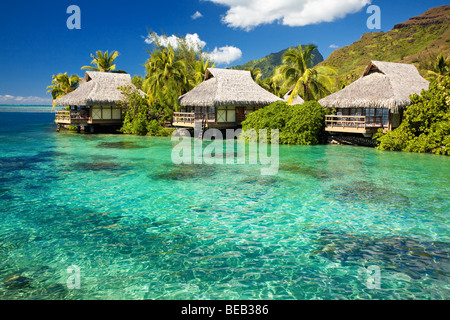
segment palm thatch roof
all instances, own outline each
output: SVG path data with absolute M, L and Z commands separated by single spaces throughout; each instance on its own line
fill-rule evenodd
M 330 108 L 389 108 L 391 112 L 396 113 L 401 109 L 410 104 L 410 100 L 409 96 L 413 94 L 420 94 L 423 89 L 428 89 L 429 82 L 421 77 L 415 66 L 411 64 L 406 64 L 376 61 L 371 61 L 360 78 L 348 86 L 343 89 L 318 101 L 322 106 Z
M 56 100 L 55 105 L 71 106 L 105 105 L 103 106 L 111 105 L 115 105 L 124 99 L 124 97 L 121 91 L 118 87 L 123 86 L 134 86 L 131 81 L 131 78 L 129 74 L 86 71 L 84 81 L 82 81 L 77 89 Z
M 281 99 L 264 89 L 254 82 L 249 71 L 241 70 L 236 70 L 213 68 L 208 68 L 205 74 L 204 81 L 193 89 L 185 94 L 179 97 L 179 102 L 181 106 L 201 107 L 214 106 L 265 106 Z
M 304 103 L 305 102 L 298 94 L 295 98 L 294 96 L 293 103 L 292 101 L 291 105 L 300 105 Z M 293 88 L 287 92 L 283 97 L 283 100 L 287 102 L 290 97 L 291 94 L 293 90 Z

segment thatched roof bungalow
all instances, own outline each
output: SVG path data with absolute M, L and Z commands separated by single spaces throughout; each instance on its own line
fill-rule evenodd
M 411 64 L 407 64 L 376 61 L 371 61 L 368 65 L 359 79 L 343 89 L 318 101 L 323 107 L 336 109 L 338 115 L 332 116 L 327 116 L 326 125 L 326 130 L 334 132 L 345 132 L 369 134 L 376 132 L 380 128 L 391 130 L 399 126 L 403 108 L 410 104 L 410 95 L 416 94 L 420 94 L 422 90 L 428 89 L 429 82 L 421 77 L 415 66 Z
M 117 88 L 121 86 L 132 85 L 130 74 L 116 73 L 111 73 L 90 71 L 86 71 L 84 81 L 82 81 L 77 89 L 56 100 L 55 104 L 62 106 L 87 106 L 98 105 L 109 106 L 116 105 L 124 98 L 121 92 L 122 91 Z
M 56 111 L 56 118 L 55 122 L 59 124 L 68 124 L 77 126 L 104 125 L 120 125 L 122 122 L 122 111 L 119 102 L 123 101 L 124 97 L 119 87 L 124 86 L 134 86 L 131 81 L 130 74 L 86 71 L 84 80 L 82 81 L 77 89 L 56 100 L 54 105 L 65 106 L 70 106 L 70 110 L 64 110 Z
M 245 118 L 247 114 L 281 99 L 267 91 L 254 82 L 249 71 L 212 68 L 208 68 L 205 74 L 204 81 L 193 89 L 185 94 L 179 97 L 179 103 L 183 110 L 174 114 L 173 126 L 193 127 L 195 120 L 204 120 L 207 127 L 233 127 L 238 126 Z

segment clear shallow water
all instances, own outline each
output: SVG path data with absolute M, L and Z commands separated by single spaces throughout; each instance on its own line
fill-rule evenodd
M 171 161 L 172 142 L 166 138 L 56 133 L 52 113 L 0 113 L 0 299 L 449 299 L 449 262 L 450 162 L 448 157 L 403 153 L 380 152 L 372 149 L 341 146 L 280 146 L 280 169 L 276 176 L 261 176 L 259 165 L 174 165 Z M 66 270 L 73 264 L 81 269 L 81 289 L 68 289 L 66 282 L 70 275 Z M 380 271 L 380 290 L 367 287 L 368 275 L 360 269 L 376 265 Z

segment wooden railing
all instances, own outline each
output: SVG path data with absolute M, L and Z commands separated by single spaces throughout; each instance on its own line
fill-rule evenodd
M 174 112 L 173 117 L 173 123 L 182 123 L 193 124 L 195 120 L 203 120 L 207 122 L 215 122 L 215 113 L 209 113 L 203 114 L 205 113 L 185 112 Z
M 55 111 L 55 119 L 58 120 L 62 120 L 66 121 L 70 120 L 70 111 L 66 110 L 57 110 L 59 111 Z
M 78 111 L 66 110 L 59 110 L 55 111 L 55 117 L 56 121 L 71 121 L 69 122 L 76 121 L 87 121 L 91 119 L 88 112 L 83 111 L 83 112 Z
M 184 123 L 193 123 L 195 119 L 195 113 L 181 112 L 174 112 L 173 117 L 173 122 Z
M 357 128 L 365 128 L 384 127 L 383 122 L 382 116 L 360 116 L 352 115 L 348 116 L 340 115 L 325 115 L 325 123 L 326 127 Z

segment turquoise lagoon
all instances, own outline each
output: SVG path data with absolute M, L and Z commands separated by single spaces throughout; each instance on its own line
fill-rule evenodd
M 0 112 L 0 299 L 387 299 L 450 299 L 449 263 L 450 159 L 443 156 L 378 151 L 373 149 L 343 146 L 280 146 L 280 167 L 277 175 L 262 177 L 259 165 L 176 165 L 171 162 L 172 141 L 168 138 L 140 137 L 117 135 L 56 133 L 51 113 Z M 71 274 L 66 269 L 71 266 L 79 267 L 80 289 L 70 289 Z M 380 286 L 370 285 L 375 276 Z

